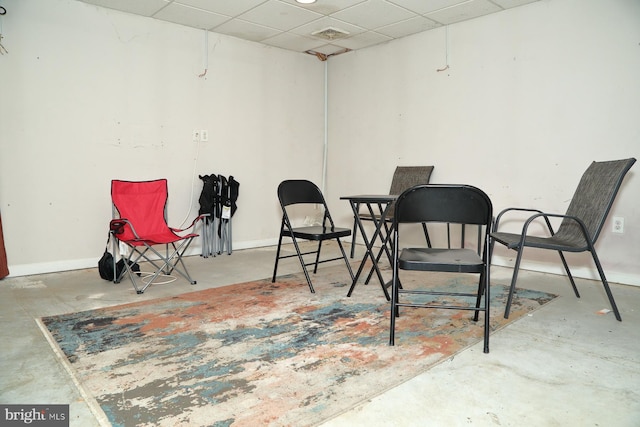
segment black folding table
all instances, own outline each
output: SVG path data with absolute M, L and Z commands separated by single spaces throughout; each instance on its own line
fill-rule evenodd
M 383 251 L 386 252 L 389 259 L 391 262 L 391 257 L 388 246 L 390 233 L 390 226 L 385 220 L 388 213 L 389 209 L 398 197 L 397 195 L 357 195 L 341 197 L 341 200 L 345 200 L 349 201 L 353 211 L 358 230 L 359 229 L 366 247 L 366 252 L 357 271 L 347 296 L 350 297 L 363 270 L 368 257 L 372 262 L 372 267 L 365 283 L 368 283 L 370 277 L 375 272 L 379 280 L 385 296 L 389 300 L 391 299 L 387 290 L 387 285 L 384 280 L 378 266 L 378 261 Z M 369 241 L 365 228 L 360 217 L 360 207 L 365 205 L 374 225 L 374 233 Z M 377 255 L 374 252 L 374 244 L 379 237 L 381 244 L 380 250 Z

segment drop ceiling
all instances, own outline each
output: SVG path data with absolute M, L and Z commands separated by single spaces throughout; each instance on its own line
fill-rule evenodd
M 78 0 L 86 3 L 205 30 L 294 51 L 315 54 L 321 59 L 334 55 L 383 43 L 417 33 L 524 5 L 539 0 L 318 0 L 312 4 L 301 4 L 292 0 Z

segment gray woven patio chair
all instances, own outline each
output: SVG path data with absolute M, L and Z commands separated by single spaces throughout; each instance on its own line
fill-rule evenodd
M 581 297 L 562 252 L 590 252 L 616 318 L 621 322 L 621 317 L 594 246 L 596 242 L 625 175 L 635 162 L 635 158 L 614 161 L 592 162 L 583 175 L 564 215 L 548 213 L 535 209 L 507 208 L 498 213 L 491 236 L 492 240 L 491 247 L 497 242 L 517 252 L 509 293 L 503 317 L 508 318 L 513 297 L 523 250 L 526 247 L 555 250 L 559 253 L 562 263 L 573 288 L 576 297 Z M 498 227 L 504 214 L 512 211 L 529 212 L 534 213 L 525 221 L 520 234 L 499 232 Z M 530 225 L 540 219 L 544 220 L 550 236 L 544 237 L 528 235 Z M 561 218 L 561 224 L 555 233 L 548 218 Z
M 424 184 L 428 184 L 434 168 L 434 166 L 398 166 L 395 170 L 392 179 L 390 190 L 388 194 L 393 195 L 399 195 L 408 189 L 414 186 Z M 354 258 L 357 230 L 357 219 L 354 217 L 350 257 Z M 393 219 L 394 209 L 394 204 L 389 208 L 384 222 L 391 223 Z M 368 211 L 367 213 L 359 213 L 360 221 L 371 221 L 374 219 Z M 422 224 L 423 231 L 429 247 L 431 243 L 426 224 Z

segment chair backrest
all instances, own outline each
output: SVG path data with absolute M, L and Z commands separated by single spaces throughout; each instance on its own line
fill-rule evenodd
M 120 218 L 127 219 L 133 226 L 139 236 L 148 236 L 165 231 L 168 227 L 165 216 L 165 210 L 168 194 L 167 179 L 162 179 L 148 181 L 130 181 L 112 180 L 111 193 L 113 205 L 117 210 Z M 124 227 L 123 232 L 117 236 L 121 240 L 130 240 L 135 237 L 129 227 Z
M 399 195 L 406 190 L 417 185 L 425 184 L 429 184 L 430 177 L 435 166 L 398 166 L 395 171 L 393 176 L 389 194 L 392 195 Z
M 293 227 L 292 220 L 289 216 L 286 207 L 290 205 L 299 204 L 316 204 L 322 206 L 322 226 L 335 228 L 334 222 L 330 214 L 323 195 L 320 189 L 313 183 L 307 180 L 284 180 L 278 187 L 278 196 L 283 212 L 283 226 Z
M 636 158 L 613 160 L 615 161 L 592 162 L 581 178 L 565 215 L 577 217 L 583 221 L 593 244 L 599 235 L 625 175 L 635 162 Z M 564 239 L 577 239 L 581 242 L 585 242 L 576 222 L 564 218 L 555 236 Z
M 414 223 L 435 222 L 483 225 L 490 228 L 492 220 L 492 204 L 488 196 L 481 190 L 473 186 L 465 185 L 432 184 L 415 186 L 402 193 L 397 200 L 394 221 L 397 231 L 397 223 Z
M 313 183 L 307 180 L 284 180 L 278 187 L 278 198 L 283 208 L 289 205 L 301 203 L 316 204 L 326 205 L 325 200 L 320 189 Z
M 419 185 L 425 184 L 429 184 L 430 176 L 435 166 L 397 166 L 393 176 L 389 194 L 392 195 L 399 195 L 409 188 Z M 386 217 L 389 218 L 393 218 L 395 211 L 395 204 L 392 204 L 389 208 Z

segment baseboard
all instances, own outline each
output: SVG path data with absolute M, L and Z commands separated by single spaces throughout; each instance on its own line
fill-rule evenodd
M 520 269 L 560 275 L 567 275 L 559 262 L 556 264 L 527 261 L 522 259 Z M 640 276 L 633 274 L 623 273 L 605 270 L 606 278 L 611 283 L 615 283 L 634 286 L 640 286 Z M 594 265 L 593 269 L 584 267 L 574 267 L 570 266 L 571 273 L 575 278 L 579 278 L 598 281 L 600 280 L 597 270 Z M 512 257 L 506 257 L 494 256 L 492 259 L 492 265 L 507 267 L 512 268 L 514 263 Z
M 9 269 L 10 273 L 8 277 L 16 277 L 76 270 L 91 268 L 97 268 L 97 264 L 99 259 L 102 254 L 94 258 L 57 261 L 53 262 L 13 265 L 9 265 Z M 263 240 L 259 240 L 233 243 L 232 250 L 250 249 L 277 245 L 277 239 L 267 239 Z M 202 249 L 200 245 L 190 247 L 185 256 L 197 256 L 202 253 Z

